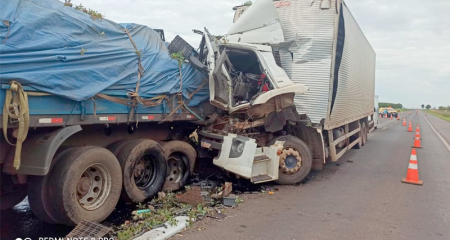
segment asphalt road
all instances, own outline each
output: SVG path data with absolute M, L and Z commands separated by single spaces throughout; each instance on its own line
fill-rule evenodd
M 450 151 L 430 126 L 428 121 L 444 139 L 450 139 L 450 124 L 433 116 L 414 112 L 401 115 L 402 120 L 381 119 L 378 129 L 370 134 L 368 144 L 359 150 L 352 150 L 345 154 L 337 163 L 328 163 L 323 171 L 312 173 L 307 182 L 298 186 L 276 186 L 278 190 L 272 195 L 254 194 L 244 195 L 244 203 L 239 204 L 239 208 L 226 211 L 227 218 L 221 220 L 205 219 L 194 224 L 192 228 L 178 235 L 173 239 L 330 239 L 337 240 L 386 239 L 407 240 L 421 239 L 450 239 Z M 71 228 L 45 224 L 35 218 L 25 202 L 10 211 L 1 213 L 1 239 L 14 239 L 18 236 L 35 238 L 39 236 L 54 237 L 65 236 Z M 405 177 L 414 137 L 414 133 L 406 132 L 407 128 L 401 125 L 403 117 L 412 122 L 414 128 L 419 123 L 422 139 L 422 149 L 418 149 L 417 153 L 420 179 L 424 181 L 423 187 L 401 183 L 401 179 Z
M 322 239 L 345 240 L 380 239 L 413 240 L 450 239 L 450 152 L 420 113 L 414 111 L 411 115 L 403 113 L 401 121 L 382 119 L 378 129 L 370 134 L 368 144 L 359 150 L 352 150 L 344 155 L 338 162 L 329 164 L 323 171 L 313 173 L 309 182 L 299 186 L 283 186 L 273 195 L 250 195 L 236 210 L 228 212 L 229 217 L 220 222 L 209 220 L 197 223 L 192 229 L 179 235 L 174 239 Z M 415 131 L 416 123 L 420 125 L 423 149 L 417 149 L 419 175 L 424 184 L 419 186 L 402 183 L 400 179 L 405 178 L 413 142 L 414 133 L 407 132 L 407 127 L 400 126 L 404 117 L 412 123 Z M 441 122 L 431 116 L 426 116 L 442 134 L 450 132 L 450 122 Z

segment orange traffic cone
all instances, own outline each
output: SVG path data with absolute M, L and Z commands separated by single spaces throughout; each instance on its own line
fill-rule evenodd
M 404 119 L 402 125 L 403 126 L 407 126 L 406 121 L 406 119 Z
M 386 113 L 384 117 L 384 118 L 388 118 Z
M 413 132 L 412 127 L 411 120 L 409 123 L 408 130 L 407 131 L 409 132 Z
M 393 115 L 391 113 L 390 119 L 392 120 L 393 119 Z
M 417 133 L 414 141 L 414 145 L 411 147 L 416 148 L 422 148 L 420 142 L 420 137 L 417 136 Z
M 416 130 L 415 137 L 413 138 L 414 140 L 417 136 L 419 139 L 422 139 L 420 135 L 420 130 L 419 125 L 417 125 Z
M 400 118 L 398 114 L 397 116 L 397 120 L 400 120 Z
M 406 183 L 418 185 L 422 185 L 423 183 L 423 181 L 419 180 L 418 168 L 416 150 L 414 149 L 412 149 L 408 168 L 406 178 L 403 178 L 401 182 Z

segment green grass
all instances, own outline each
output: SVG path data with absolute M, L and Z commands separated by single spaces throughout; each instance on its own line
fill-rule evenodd
M 437 110 L 426 110 L 424 111 L 432 115 L 440 118 L 446 121 L 450 122 L 450 112 L 446 112 Z

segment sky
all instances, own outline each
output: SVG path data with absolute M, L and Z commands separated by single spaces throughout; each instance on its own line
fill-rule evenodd
M 379 97 L 380 102 L 402 103 L 407 108 L 420 108 L 421 104 L 429 104 L 433 107 L 444 106 L 450 106 L 450 0 L 434 0 L 430 1 L 418 0 L 345 0 L 348 6 L 377 54 L 376 83 L 376 93 Z M 192 29 L 202 29 L 206 26 L 210 32 L 218 35 L 226 33 L 232 23 L 234 12 L 231 7 L 242 4 L 246 0 L 97 0 L 71 0 L 75 4 L 83 3 L 85 7 L 93 9 L 105 15 L 105 18 L 121 23 L 138 23 L 154 28 L 164 29 L 166 38 L 169 42 L 178 34 L 194 46 L 197 46 L 202 36 L 192 33 Z

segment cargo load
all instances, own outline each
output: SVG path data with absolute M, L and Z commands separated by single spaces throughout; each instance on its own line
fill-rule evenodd
M 13 80 L 33 89 L 77 101 L 86 100 L 103 91 L 130 93 L 152 97 L 175 94 L 181 91 L 185 99 L 198 88 L 202 86 L 190 100 L 189 106 L 195 106 L 208 98 L 208 84 L 201 85 L 207 78 L 205 74 L 200 72 L 188 64 L 181 64 L 180 68 L 177 60 L 171 57 L 167 45 L 161 38 L 159 33 L 148 27 L 136 24 L 119 24 L 101 17 L 97 18 L 55 0 L 26 1 L 2 0 L 0 4 L 0 15 L 1 19 L 0 28 L 0 78 L 1 84 L 7 84 Z

